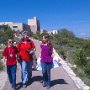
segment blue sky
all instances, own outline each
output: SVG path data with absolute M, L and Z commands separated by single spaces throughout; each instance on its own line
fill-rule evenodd
M 76 36 L 84 37 L 88 37 L 89 36 L 90 38 L 90 0 L 0 0 L 1 1 L 0 4 L 0 22 L 6 21 L 19 22 L 27 23 L 27 19 L 29 18 L 33 18 L 35 16 L 40 20 L 41 28 L 44 29 L 49 29 L 47 30 L 55 29 L 59 29 L 66 28 L 71 31 L 75 33 Z

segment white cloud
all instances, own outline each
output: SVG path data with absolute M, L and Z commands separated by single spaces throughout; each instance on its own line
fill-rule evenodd
M 84 33 L 80 33 L 81 36 L 86 36 L 88 34 Z
M 82 38 L 85 38 L 90 37 L 87 33 L 83 33 L 83 32 L 78 35 L 78 36 Z

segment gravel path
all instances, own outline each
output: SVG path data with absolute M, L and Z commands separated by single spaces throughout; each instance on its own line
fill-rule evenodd
M 5 71 L 1 71 L 3 72 L 0 72 L 0 90 L 2 90 L 5 85 L 5 83 L 7 80 L 7 76 Z

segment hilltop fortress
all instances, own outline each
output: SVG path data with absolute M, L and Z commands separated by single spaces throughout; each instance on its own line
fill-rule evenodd
M 0 22 L 0 26 L 4 25 L 8 25 L 12 30 L 19 31 L 17 30 L 21 31 L 26 30 L 30 30 L 35 34 L 39 29 L 40 31 L 40 24 L 39 20 L 35 17 L 31 19 L 28 19 L 28 24 L 21 23 L 11 22 Z

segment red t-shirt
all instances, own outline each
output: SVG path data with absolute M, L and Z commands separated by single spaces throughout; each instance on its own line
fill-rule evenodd
M 17 45 L 17 47 L 19 51 L 19 53 L 18 54 L 21 59 L 21 60 L 28 61 L 32 60 L 32 55 L 27 52 L 27 50 L 30 50 L 31 48 L 35 48 L 35 46 L 33 42 L 31 41 L 25 41 L 21 42 L 21 43 Z
M 13 65 L 17 64 L 16 56 L 17 52 L 17 48 L 14 46 L 9 46 L 11 47 L 7 47 L 4 49 L 3 56 L 5 56 L 7 60 L 6 63 L 6 65 Z

